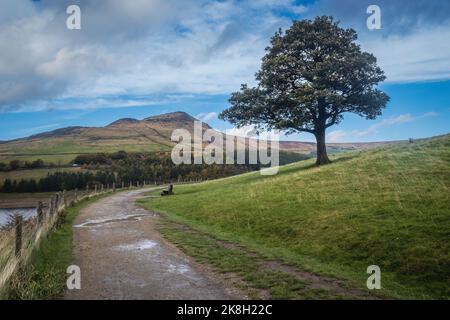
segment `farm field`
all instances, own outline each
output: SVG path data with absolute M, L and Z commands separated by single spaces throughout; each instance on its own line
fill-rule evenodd
M 51 168 L 29 169 L 19 170 L 4 172 L 0 172 L 0 184 L 2 184 L 5 179 L 16 180 L 18 181 L 22 179 L 35 179 L 37 180 L 51 174 L 64 171 L 65 172 L 77 173 L 78 172 L 87 172 L 88 170 L 78 167 L 68 167 L 64 168 Z

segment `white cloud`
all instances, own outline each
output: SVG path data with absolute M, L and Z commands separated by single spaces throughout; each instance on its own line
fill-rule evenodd
M 439 113 L 435 112 L 427 112 L 429 113 L 425 113 L 422 117 L 432 117 L 439 116 Z
M 308 7 L 307 7 L 303 5 L 299 5 L 295 6 L 292 6 L 291 8 L 293 13 L 294 12 L 296 14 L 302 14 L 307 12 L 308 11 Z
M 289 26 L 290 19 L 272 14 L 271 6 L 254 8 L 255 2 L 174 0 L 166 1 L 158 0 L 82 2 L 80 6 L 82 11 L 82 30 L 70 31 L 65 28 L 66 13 L 64 3 L 57 1 L 50 1 L 34 4 L 29 0 L 27 10 L 17 11 L 13 0 L 4 0 L 9 4 L 4 7 L 11 15 L 6 24 L 0 21 L 0 111 L 13 111 L 35 109 L 50 103 L 53 108 L 66 108 L 56 103 L 65 99 L 95 99 L 107 95 L 151 95 L 192 93 L 197 94 L 225 94 L 238 89 L 241 83 L 253 83 L 253 75 L 258 68 L 269 38 L 280 27 Z M 258 15 L 251 11 L 258 10 Z
M 431 117 L 438 116 L 439 114 L 435 112 L 429 112 L 424 114 L 416 116 L 412 116 L 411 114 L 404 114 L 397 116 L 384 119 L 370 126 L 364 130 L 354 130 L 350 131 L 338 130 L 333 131 L 327 134 L 327 142 L 345 142 L 350 140 L 353 138 L 361 138 L 370 136 L 378 133 L 380 128 L 394 126 L 400 124 L 412 122 L 421 119 Z
M 346 131 L 340 130 L 336 130 L 327 134 L 326 138 L 328 143 L 342 142 L 347 138 L 348 134 Z
M 380 65 L 386 74 L 388 82 L 410 82 L 436 80 L 450 79 L 450 42 L 442 39 L 450 39 L 450 25 L 436 27 L 428 27 L 419 29 L 415 32 L 407 35 L 401 35 L 395 34 L 377 38 L 370 38 L 366 40 L 362 40 L 362 45 L 365 50 L 374 54 L 378 59 Z
M 254 126 L 248 125 L 238 128 L 239 127 L 234 127 L 230 129 L 229 129 L 225 132 L 229 135 L 243 137 L 252 137 L 256 135 L 257 130 L 255 130 Z
M 79 107 L 108 107 L 107 103 L 100 103 L 99 97 L 183 94 L 227 94 L 238 89 L 241 83 L 254 83 L 254 74 L 260 66 L 260 60 L 271 37 L 278 28 L 289 27 L 292 16 L 303 17 L 303 13 L 315 15 L 310 6 L 306 7 L 293 0 L 223 1 L 187 0 L 79 1 L 82 11 L 82 30 L 70 31 L 65 28 L 66 6 L 71 1 L 49 0 L 37 2 L 29 1 L 3 0 L 0 15 L 0 111 L 40 110 L 44 107 L 58 108 Z M 450 79 L 450 40 L 450 29 L 447 23 L 429 25 L 424 22 L 421 28 L 404 35 L 396 33 L 381 36 L 361 37 L 364 49 L 374 52 L 391 82 Z M 125 104 L 119 97 L 116 102 L 108 98 L 107 102 L 116 105 Z M 343 8 L 340 2 L 331 1 L 338 8 Z
M 207 113 L 200 113 L 194 117 L 204 122 L 207 122 L 213 119 L 217 118 L 218 114 L 215 112 L 211 112 Z
M 266 8 L 268 7 L 278 9 L 284 9 L 292 12 L 296 14 L 302 14 L 308 11 L 308 7 L 304 5 L 300 4 L 296 4 L 296 0 L 255 0 L 257 1 L 252 1 L 248 4 L 252 7 L 260 8 L 262 7 Z
M 108 71 L 114 64 L 114 59 L 107 51 L 100 47 L 86 47 L 88 46 L 77 49 L 70 49 L 66 47 L 60 49 L 50 61 L 39 64 L 36 68 L 36 74 L 45 78 L 54 79 L 59 79 L 67 81 L 69 79 L 75 80 L 75 76 L 79 80 L 91 73 L 99 73 Z
M 377 123 L 370 126 L 365 130 L 354 130 L 350 133 L 354 136 L 359 137 L 364 137 L 377 133 L 378 131 L 381 127 L 390 126 L 397 124 L 405 123 L 413 121 L 415 119 L 409 114 L 405 114 L 394 117 L 393 117 L 385 119 Z
M 374 0 L 316 0 L 308 9 L 308 19 L 318 15 L 330 15 L 341 22 L 341 26 L 354 28 L 358 33 L 358 37 L 363 49 L 374 54 L 378 59 L 379 64 L 386 73 L 388 82 L 413 82 L 450 79 L 450 41 L 446 41 L 450 38 L 450 2 L 439 0 L 417 0 L 411 1 L 406 5 L 404 1 L 378 0 L 374 3 Z M 381 19 L 382 29 L 369 31 L 366 24 L 367 17 L 366 10 L 371 4 L 376 4 L 381 8 Z
M 411 122 L 419 119 L 436 116 L 439 114 L 435 112 L 429 112 L 422 115 L 417 116 L 413 116 L 410 114 L 406 114 L 400 115 L 396 117 L 391 117 L 383 120 L 375 124 L 370 126 L 367 130 L 360 131 L 356 130 L 352 131 L 352 134 L 358 137 L 364 137 L 373 134 L 377 133 L 381 127 L 391 126 L 399 124 Z
M 281 140 L 287 137 L 281 132 L 277 130 L 268 131 L 256 129 L 253 125 L 248 125 L 239 128 L 235 127 L 225 130 L 225 133 L 228 135 L 241 137 L 256 138 L 263 140 Z

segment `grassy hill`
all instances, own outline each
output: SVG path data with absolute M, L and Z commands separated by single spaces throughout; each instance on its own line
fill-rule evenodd
M 142 200 L 143 205 L 164 213 L 173 221 L 183 224 L 208 235 L 240 245 L 271 260 L 283 261 L 300 269 L 343 279 L 348 285 L 365 289 L 367 277 L 366 268 L 374 264 L 380 266 L 382 273 L 382 290 L 378 291 L 381 296 L 404 298 L 450 298 L 450 135 L 410 144 L 406 143 L 365 151 L 360 151 L 333 156 L 334 164 L 318 168 L 313 166 L 313 160 L 307 160 L 282 167 L 278 176 L 266 177 L 253 173 L 195 185 L 175 186 L 175 196 Z M 175 229 L 167 229 L 165 234 L 179 245 L 195 255 L 197 243 L 190 238 L 188 233 L 179 232 L 177 237 Z M 200 256 L 200 260 L 207 260 L 214 265 L 220 265 L 228 250 L 223 250 L 217 257 Z
M 170 139 L 172 131 L 178 128 L 182 128 L 192 131 L 194 118 L 185 113 L 178 112 L 147 118 L 142 120 L 128 119 L 121 119 L 103 127 L 69 127 L 39 134 L 25 138 L 0 143 L 0 161 L 6 162 L 15 159 L 26 161 L 31 161 L 39 158 L 47 162 L 53 162 L 57 164 L 66 164 L 73 160 L 78 154 L 103 152 L 110 153 L 121 150 L 129 152 L 141 152 L 170 151 L 173 145 Z
M 41 169 L 0 172 L 0 185 L 6 179 L 37 179 L 42 178 L 55 171 L 77 171 L 69 166 L 79 154 L 108 153 L 113 153 L 118 151 L 151 153 L 161 151 L 170 152 L 175 144 L 171 139 L 172 132 L 176 129 L 185 129 L 192 133 L 194 125 L 195 118 L 184 112 L 174 112 L 146 118 L 141 120 L 126 118 L 118 120 L 104 127 L 83 127 L 79 126 L 62 128 L 15 140 L 0 142 L 0 162 L 7 165 L 13 160 L 19 160 L 22 164 L 40 159 L 48 166 L 52 163 L 57 169 Z M 315 144 L 311 143 L 292 141 L 282 141 L 280 145 L 280 163 L 286 163 L 300 160 L 313 155 L 315 151 Z M 371 143 L 331 144 L 329 148 L 330 153 L 350 150 L 371 148 L 387 142 Z M 211 129 L 210 125 L 203 123 L 203 130 Z M 237 148 L 245 148 L 243 144 Z
M 23 178 L 32 179 L 40 179 L 51 173 L 58 171 L 75 172 L 81 169 L 69 167 L 72 162 L 79 154 L 111 153 L 123 150 L 130 153 L 137 152 L 145 152 L 170 151 L 175 143 L 170 141 L 172 131 L 178 128 L 182 128 L 192 132 L 195 118 L 183 112 L 175 112 L 139 120 L 127 118 L 118 120 L 104 127 L 68 127 L 42 133 L 28 137 L 0 143 L 0 161 L 7 164 L 13 160 L 26 161 L 31 162 L 40 158 L 46 165 L 51 163 L 59 167 L 52 169 L 17 170 L 8 172 L 0 172 L 0 185 L 6 179 L 14 179 L 19 180 Z M 204 124 L 204 129 L 210 129 L 208 125 Z
M 195 118 L 184 112 L 172 112 L 139 120 L 128 118 L 118 120 L 104 127 L 68 127 L 42 133 L 28 137 L 9 141 L 0 142 L 0 162 L 7 163 L 12 160 L 29 161 L 41 159 L 45 162 L 63 165 L 69 164 L 78 154 L 106 152 L 111 153 L 119 151 L 136 152 L 170 151 L 175 144 L 171 139 L 172 132 L 176 129 L 185 129 L 192 133 Z M 292 141 L 286 141 L 279 144 L 282 151 L 304 154 L 315 153 L 315 144 L 311 143 Z M 377 146 L 384 143 L 354 143 L 350 144 L 330 144 L 330 152 L 336 152 L 348 150 L 363 149 Z M 212 128 L 208 125 L 203 123 L 203 130 Z

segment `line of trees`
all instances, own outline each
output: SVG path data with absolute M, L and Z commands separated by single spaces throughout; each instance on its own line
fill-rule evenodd
M 113 158 L 110 158 L 111 163 L 110 170 L 116 173 L 118 181 L 147 181 L 159 183 L 168 182 L 199 180 L 207 180 L 225 177 L 259 169 L 260 165 L 216 165 L 218 164 L 208 165 L 204 164 L 200 165 L 189 164 L 175 165 L 172 160 L 170 153 L 161 152 L 157 153 L 135 153 L 129 154 L 123 153 L 118 158 L 118 153 L 113 154 Z
M 74 164 L 81 165 L 110 165 L 115 161 L 126 159 L 128 157 L 128 153 L 124 151 L 119 151 L 117 152 L 108 154 L 106 153 L 102 153 L 82 154 L 77 156 L 73 161 Z
M 88 186 L 114 184 L 120 185 L 123 183 L 128 186 L 130 182 L 136 183 L 146 181 L 150 183 L 183 182 L 217 179 L 261 169 L 259 164 L 224 165 L 218 164 L 209 165 L 205 164 L 198 165 L 192 164 L 175 165 L 172 161 L 170 152 L 148 153 L 128 153 L 120 151 L 115 153 L 107 154 L 103 153 L 80 155 L 74 159 L 73 163 L 92 171 L 82 172 L 57 172 L 40 179 L 24 179 L 18 180 L 6 179 L 0 187 L 0 192 L 11 193 L 53 192 L 63 190 L 84 189 Z M 280 165 L 304 159 L 309 156 L 280 152 Z
M 111 184 L 117 180 L 113 172 L 101 172 L 93 173 L 89 172 L 79 173 L 57 172 L 58 173 L 49 174 L 45 177 L 38 180 L 34 179 L 26 179 L 16 180 L 6 179 L 0 189 L 1 192 L 8 193 L 22 193 L 45 192 L 54 192 L 63 190 L 84 189 L 89 185 L 102 184 Z
M 8 163 L 2 162 L 0 162 L 0 172 L 15 171 L 15 170 L 26 169 L 34 169 L 48 167 L 54 166 L 54 164 L 50 164 L 46 165 L 42 159 L 38 159 L 34 161 L 25 161 L 25 162 L 18 160 L 12 160 Z
M 111 185 L 115 183 L 119 185 L 123 182 L 127 187 L 131 181 L 133 183 L 146 181 L 150 183 L 158 183 L 205 180 L 210 179 L 215 179 L 251 171 L 253 169 L 245 165 L 235 166 L 209 165 L 184 165 L 167 167 L 161 164 L 150 164 L 136 159 L 129 160 L 128 166 L 118 168 L 118 173 L 112 172 L 98 172 L 94 174 L 90 172 L 78 173 L 59 172 L 47 175 L 47 176 L 38 180 L 34 179 L 26 179 L 16 180 L 6 179 L 0 189 L 0 192 L 11 193 L 54 192 L 64 190 L 84 189 L 88 187 L 92 188 L 96 185 Z
M 182 181 L 216 179 L 244 173 L 261 169 L 261 164 L 248 164 L 248 153 L 246 157 L 247 164 L 236 164 L 230 165 L 214 164 L 210 165 L 204 164 L 187 164 L 175 165 L 172 160 L 170 153 L 160 153 L 144 154 L 138 153 L 129 154 L 125 157 L 112 163 L 111 169 L 117 173 L 119 181 L 154 181 L 158 182 L 169 181 Z M 280 163 L 281 165 L 309 158 L 311 156 L 282 152 L 280 154 Z

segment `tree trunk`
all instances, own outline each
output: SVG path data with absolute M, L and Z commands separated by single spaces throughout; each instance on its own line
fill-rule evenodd
M 320 130 L 315 133 L 315 135 L 317 143 L 317 152 L 316 165 L 320 166 L 321 165 L 325 165 L 331 163 L 331 162 L 328 157 L 326 148 L 325 135 L 325 128 L 324 130 Z

